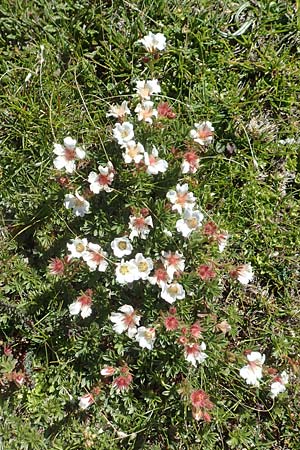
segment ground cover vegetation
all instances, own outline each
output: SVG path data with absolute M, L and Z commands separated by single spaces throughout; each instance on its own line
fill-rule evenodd
M 1 87 L 0 158 L 1 258 L 0 291 L 0 361 L 1 443 L 4 449 L 231 449 L 299 449 L 300 418 L 299 289 L 299 81 L 300 21 L 296 3 L 292 1 L 112 1 L 3 1 L 0 7 L 0 59 Z

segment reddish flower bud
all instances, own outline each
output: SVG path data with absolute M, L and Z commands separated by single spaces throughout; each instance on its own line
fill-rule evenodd
M 131 383 L 133 378 L 131 374 L 127 374 L 126 376 L 122 375 L 114 379 L 113 384 L 114 387 L 119 391 L 127 390 L 129 387 Z
M 51 275 L 63 275 L 64 271 L 64 263 L 61 259 L 57 258 L 54 258 L 50 260 L 50 264 L 48 265 L 49 271 Z
M 214 405 L 213 404 L 210 400 L 209 397 L 209 395 L 204 392 L 204 391 L 200 389 L 200 390 L 193 391 L 190 396 L 190 399 L 193 406 L 199 408 L 212 409 Z
M 197 272 L 200 278 L 205 281 L 213 279 L 216 277 L 216 273 L 211 265 L 200 265 L 197 270 Z
M 170 119 L 174 119 L 176 116 L 176 114 L 172 109 L 167 102 L 162 102 L 158 104 L 157 108 L 158 114 L 160 117 L 164 117 Z
M 193 337 L 197 338 L 201 336 L 201 332 L 202 330 L 199 324 L 197 322 L 193 324 L 190 328 L 190 333 Z
M 172 331 L 177 329 L 179 324 L 179 323 L 176 317 L 172 316 L 169 316 L 165 318 L 164 323 L 165 327 L 167 331 Z
M 4 345 L 3 352 L 4 350 L 4 355 L 8 356 L 12 355 L 13 352 L 12 351 L 11 347 L 9 346 Z
M 206 223 L 203 228 L 203 234 L 204 234 L 208 236 L 215 236 L 217 234 L 218 230 L 218 229 L 215 223 L 211 221 L 210 221 Z
M 175 315 L 177 311 L 176 307 L 171 307 L 169 308 L 169 312 L 171 315 Z
M 186 337 L 182 335 L 183 336 L 180 336 L 178 340 L 180 344 L 185 345 L 187 343 L 187 339 Z

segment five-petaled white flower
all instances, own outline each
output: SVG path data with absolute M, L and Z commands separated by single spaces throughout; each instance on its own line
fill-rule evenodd
M 94 398 L 92 394 L 86 394 L 78 398 L 79 402 L 79 405 L 80 409 L 86 409 L 95 402 Z
M 136 106 L 135 111 L 137 114 L 138 121 L 142 121 L 143 120 L 148 123 L 152 124 L 153 122 L 152 116 L 153 117 L 157 117 L 158 113 L 156 109 L 153 108 L 154 103 L 151 101 L 145 101 L 142 103 L 140 103 Z
M 182 254 L 177 251 L 174 253 L 170 252 L 162 251 L 162 257 L 161 259 L 169 277 L 173 279 L 175 272 L 183 272 L 185 267 L 185 261 Z
M 193 209 L 194 206 L 196 202 L 196 198 L 194 197 L 193 193 L 188 191 L 188 184 L 186 183 L 182 185 L 178 184 L 176 186 L 176 192 L 175 190 L 171 190 L 167 192 L 166 196 L 168 200 L 172 203 L 172 210 L 177 211 L 178 211 L 178 213 L 182 214 L 183 210 L 187 209 L 188 208 Z
M 166 45 L 166 37 L 161 33 L 157 33 L 155 34 L 151 32 L 147 33 L 149 34 L 137 41 L 143 44 L 146 50 L 152 53 L 156 51 L 161 51 L 165 49 Z
M 157 285 L 162 289 L 168 284 L 166 283 L 171 283 L 173 276 L 171 278 L 164 267 L 159 267 L 154 271 L 154 275 L 148 277 L 148 281 L 153 285 Z
M 71 194 L 66 194 L 65 197 L 64 204 L 67 209 L 72 209 L 74 214 L 78 216 L 82 217 L 89 212 L 90 204 L 87 200 L 76 192 L 75 195 Z
M 127 122 L 123 122 L 122 124 L 118 123 L 117 122 L 113 130 L 113 135 L 114 137 L 117 141 L 119 145 L 126 145 L 127 142 L 132 141 L 134 137 L 134 133 L 133 126 L 131 123 Z
M 137 143 L 133 140 L 131 140 L 124 145 L 125 151 L 122 155 L 126 164 L 133 162 L 137 163 L 136 164 L 140 163 L 144 156 L 144 152 L 145 152 L 143 145 L 139 142 Z
M 133 249 L 132 245 L 130 241 L 127 237 L 123 237 L 119 238 L 115 238 L 111 243 L 111 247 L 115 256 L 119 258 L 122 258 L 131 254 Z
M 83 258 L 86 262 L 90 270 L 91 271 L 95 271 L 96 269 L 101 272 L 105 271 L 108 265 L 108 261 L 106 260 L 107 256 L 107 252 L 103 251 L 103 249 L 98 244 L 88 243 L 87 250 L 83 253 Z
M 253 280 L 254 276 L 253 270 L 251 264 L 243 264 L 234 269 L 231 273 L 232 276 L 238 280 L 241 284 L 246 285 Z
M 85 238 L 81 239 L 77 238 L 75 239 L 71 239 L 71 243 L 67 243 L 67 247 L 71 254 L 69 255 L 68 256 L 69 259 L 74 258 L 81 258 L 86 250 L 88 243 L 87 239 Z
M 138 341 L 140 347 L 145 348 L 152 350 L 154 345 L 154 342 L 156 337 L 155 332 L 155 328 L 147 328 L 143 326 L 138 328 L 137 333 L 134 338 Z
M 110 186 L 113 180 L 115 171 L 112 163 L 108 161 L 107 166 L 104 167 L 100 165 L 98 168 L 99 172 L 99 173 L 94 172 L 90 172 L 89 176 L 88 177 L 88 181 L 90 184 L 90 189 L 93 193 L 97 194 L 101 191 L 111 192 L 113 190 Z
M 209 144 L 213 141 L 214 129 L 211 122 L 210 121 L 206 121 L 201 123 L 194 123 L 195 129 L 190 131 L 190 135 L 194 140 L 196 142 L 203 146 Z
M 153 147 L 151 155 L 147 152 L 145 152 L 144 157 L 145 164 L 147 167 L 146 173 L 153 175 L 157 175 L 159 172 L 163 173 L 167 170 L 168 166 L 168 162 L 162 159 L 159 159 L 158 155 L 158 151 L 154 145 Z
M 54 144 L 54 148 L 53 152 L 58 156 L 54 160 L 53 165 L 54 163 L 55 168 L 60 170 L 65 167 L 67 173 L 72 173 L 76 170 L 76 166 L 75 159 L 85 159 L 85 151 L 80 148 L 75 146 L 77 141 L 68 136 L 64 140 L 64 145 L 58 144 Z
M 127 101 L 123 101 L 121 105 L 113 105 L 111 106 L 109 111 L 106 115 L 106 117 L 113 117 L 119 119 L 123 119 L 126 115 L 130 115 L 131 113 L 128 107 L 128 103 Z
M 177 231 L 181 233 L 184 237 L 189 237 L 192 232 L 200 228 L 202 224 L 202 221 L 204 217 L 202 213 L 198 210 L 185 209 L 184 214 L 183 213 L 183 218 L 178 220 L 176 223 L 176 227 Z
M 207 354 L 203 352 L 206 350 L 206 345 L 203 341 L 200 346 L 198 343 L 189 343 L 185 344 L 185 349 L 184 353 L 185 359 L 189 362 L 195 367 L 197 366 L 197 362 L 198 363 L 202 364 L 207 357 Z
M 136 265 L 134 261 L 135 260 L 125 261 L 122 259 L 120 263 L 117 264 L 116 271 L 116 279 L 118 283 L 123 284 L 131 283 L 139 279 L 139 273 Z
M 91 315 L 92 311 L 91 307 L 92 301 L 91 295 L 90 295 L 88 291 L 87 292 L 83 294 L 79 297 L 76 300 L 76 301 L 69 305 L 69 311 L 71 315 L 76 315 L 80 313 L 82 318 L 85 318 Z
M 139 324 L 141 316 L 136 315 L 134 308 L 130 305 L 124 305 L 118 308 L 119 313 L 113 312 L 110 317 L 110 321 L 114 323 L 113 328 L 116 333 L 120 334 L 127 330 L 128 337 L 133 338 L 137 331 L 137 327 Z
M 177 282 L 173 282 L 173 283 L 164 285 L 161 292 L 161 297 L 166 301 L 171 304 L 178 300 L 185 298 L 185 292 L 182 285 L 181 284 Z
M 137 81 L 136 84 L 136 89 L 137 93 L 143 101 L 144 100 L 150 100 L 151 95 L 160 93 L 161 89 L 157 79 L 153 79 L 151 80 L 141 81 Z
M 154 228 L 153 227 L 153 225 L 152 216 L 147 216 L 145 217 L 141 215 L 139 216 L 130 216 L 129 221 L 129 225 L 128 225 L 131 231 L 129 237 L 131 241 L 134 237 L 139 237 L 142 239 L 146 239 L 148 235 L 150 232 L 150 227 Z
M 153 262 L 151 258 L 145 258 L 143 254 L 141 253 L 137 253 L 133 261 L 135 262 L 139 275 L 139 279 L 145 280 L 149 278 L 148 277 L 150 273 L 153 268 Z
M 271 384 L 271 396 L 273 399 L 280 393 L 284 392 L 286 389 L 285 385 L 288 383 L 289 377 L 285 370 L 279 375 L 275 376 L 272 383 Z
M 265 360 L 265 355 L 263 355 L 259 352 L 250 352 L 247 356 L 248 364 L 242 368 L 240 370 L 240 376 L 245 379 L 247 384 L 257 386 L 259 386 L 259 381 L 262 377 L 262 366 Z
M 189 151 L 184 154 L 184 159 L 181 165 L 181 170 L 183 174 L 190 173 L 194 174 L 195 173 L 196 173 L 199 167 L 200 158 L 198 156 L 194 151 Z

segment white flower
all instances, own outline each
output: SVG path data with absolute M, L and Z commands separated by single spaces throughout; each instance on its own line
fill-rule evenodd
M 199 167 L 200 158 L 198 156 L 194 151 L 189 151 L 184 154 L 184 159 L 181 165 L 181 170 L 183 174 L 190 173 L 194 174 L 195 173 L 196 173 Z
M 138 271 L 139 277 L 139 279 L 146 280 L 148 277 L 150 273 L 153 268 L 153 262 L 151 258 L 145 258 L 143 254 L 141 253 L 137 253 L 134 260 Z
M 194 140 L 196 142 L 203 146 L 209 144 L 213 141 L 214 127 L 213 127 L 211 122 L 207 121 L 200 123 L 195 123 L 194 125 L 196 129 L 194 129 L 190 131 L 190 135 Z
M 217 234 L 216 238 L 218 245 L 219 251 L 220 253 L 223 252 L 227 244 L 227 242 L 230 236 L 228 233 L 224 232 Z
M 262 366 L 265 360 L 265 355 L 261 355 L 261 353 L 257 352 L 251 352 L 251 353 L 247 355 L 247 358 L 249 363 L 247 365 L 240 369 L 240 376 L 245 379 L 247 384 L 257 386 L 259 386 L 259 381 L 262 377 Z
M 168 165 L 167 161 L 158 158 L 158 151 L 154 145 L 153 147 L 151 155 L 147 152 L 145 152 L 144 156 L 145 164 L 147 167 L 146 173 L 153 175 L 157 175 L 159 172 L 163 173 L 167 170 L 168 166 Z
M 150 227 L 154 228 L 153 227 L 153 223 L 151 215 L 146 217 L 142 216 L 130 216 L 129 220 L 130 220 L 128 225 L 131 231 L 129 237 L 131 241 L 134 237 L 139 237 L 142 239 L 146 239 L 148 235 L 150 232 Z
M 129 305 L 123 305 L 117 310 L 121 313 L 112 313 L 109 319 L 114 323 L 113 328 L 116 333 L 120 334 L 127 330 L 128 337 L 133 338 L 137 331 L 137 327 L 139 324 L 141 316 L 135 314 L 135 311 L 133 307 Z
M 162 251 L 162 257 L 161 259 L 169 277 L 173 279 L 175 272 L 183 272 L 185 267 L 185 261 L 182 254 L 177 251 L 175 253 Z
M 89 212 L 90 205 L 88 201 L 87 201 L 81 196 L 80 196 L 76 191 L 75 196 L 72 194 L 66 194 L 65 197 L 64 204 L 67 209 L 72 209 L 74 214 L 78 216 L 82 217 Z
M 188 208 L 193 209 L 194 206 L 196 202 L 196 199 L 193 194 L 194 193 L 188 192 L 188 184 L 186 183 L 182 185 L 178 184 L 176 186 L 176 192 L 175 190 L 171 190 L 167 192 L 166 196 L 168 200 L 172 203 L 172 210 L 177 211 L 178 211 L 178 213 L 182 214 L 183 210 L 187 209 Z
M 106 259 L 107 257 L 107 252 L 103 251 L 101 247 L 97 244 L 89 243 L 87 249 L 88 250 L 84 252 L 83 257 L 90 269 L 90 271 L 94 271 L 94 270 L 98 269 L 98 271 L 103 272 L 105 271 L 108 265 L 108 263 Z
M 238 266 L 233 272 L 232 270 L 232 274 L 241 284 L 246 285 L 253 280 L 254 276 L 253 270 L 251 264 L 245 264 Z
M 161 92 L 161 89 L 157 79 L 151 79 L 153 80 L 141 81 L 137 81 L 136 84 L 136 89 L 137 93 L 141 98 L 143 100 L 150 100 L 151 95 L 156 94 Z
M 133 249 L 133 248 L 130 241 L 127 237 L 122 237 L 120 238 L 115 238 L 111 243 L 111 247 L 115 256 L 119 258 L 123 258 L 123 257 L 131 254 Z
M 161 51 L 165 49 L 166 45 L 166 40 L 165 36 L 161 33 L 153 34 L 155 33 L 149 32 L 148 35 L 137 41 L 143 44 L 146 50 L 152 53 L 156 51 L 157 50 Z
M 69 305 L 69 309 L 70 315 L 77 315 L 80 313 L 82 318 L 85 318 L 91 315 L 92 311 L 91 307 L 92 301 L 92 300 L 91 296 L 86 293 L 85 293 L 76 299 L 76 301 Z
M 83 255 L 87 247 L 88 243 L 87 239 L 85 238 L 81 239 L 77 238 L 75 239 L 71 239 L 71 243 L 67 243 L 67 247 L 68 249 L 71 253 L 72 254 L 68 255 L 69 259 L 74 258 L 79 258 L 83 257 Z
M 116 272 L 116 279 L 118 283 L 123 284 L 131 283 L 139 279 L 139 273 L 136 265 L 134 261 L 135 260 L 125 261 L 122 259 L 120 263 L 117 264 Z
M 171 304 L 178 300 L 185 298 L 185 292 L 182 285 L 176 282 L 174 282 L 170 284 L 165 284 L 165 285 L 162 289 L 161 293 L 161 297 L 169 303 Z
M 126 164 L 133 162 L 137 163 L 136 164 L 140 163 L 144 156 L 144 152 L 145 152 L 143 145 L 139 142 L 137 143 L 133 140 L 132 140 L 128 142 L 124 145 L 125 151 L 122 155 Z
M 94 399 L 92 395 L 93 394 L 86 394 L 78 398 L 79 402 L 79 407 L 82 409 L 86 409 L 91 405 L 93 404 L 95 400 Z
M 286 389 L 285 385 L 288 383 L 289 377 L 285 370 L 281 374 L 281 375 L 275 377 L 273 382 L 271 384 L 271 396 L 273 399 L 280 393 L 284 392 Z
M 101 369 L 100 374 L 103 376 L 112 376 L 115 372 L 115 368 L 111 366 L 105 366 Z
M 168 284 L 166 283 L 171 283 L 172 279 L 173 278 L 169 276 L 165 268 L 159 267 L 161 268 L 156 269 L 153 276 L 149 276 L 148 279 L 149 283 L 153 285 L 157 285 L 162 289 Z
M 85 159 L 85 151 L 80 148 L 75 146 L 77 141 L 68 136 L 64 140 L 64 147 L 60 144 L 54 144 L 54 148 L 53 152 L 58 155 L 54 160 L 54 165 L 56 169 L 60 170 L 65 167 L 67 173 L 73 173 L 76 169 L 75 159 Z
M 93 193 L 97 194 L 101 191 L 103 190 L 107 192 L 111 192 L 113 190 L 110 186 L 113 180 L 115 171 L 112 163 L 108 162 L 107 166 L 104 167 L 100 165 L 98 168 L 99 172 L 98 174 L 95 172 L 91 172 L 88 177 L 88 181 L 90 184 L 90 189 Z
M 176 223 L 176 227 L 177 231 L 181 233 L 184 237 L 189 237 L 192 232 L 200 228 L 202 224 L 202 221 L 204 217 L 202 213 L 198 210 L 194 210 L 186 209 L 184 212 L 183 218 L 178 220 Z
M 147 328 L 143 326 L 138 328 L 137 333 L 134 338 L 138 341 L 140 347 L 145 348 L 152 350 L 156 336 L 155 335 L 155 329 L 153 328 Z
M 206 345 L 203 341 L 200 345 L 196 343 L 189 343 L 185 345 L 185 349 L 184 353 L 185 359 L 189 362 L 195 367 L 197 366 L 197 362 L 198 363 L 202 364 L 207 357 L 207 354 L 203 352 L 206 350 Z
M 152 124 L 153 123 L 152 116 L 157 117 L 158 113 L 156 109 L 153 108 L 154 103 L 151 101 L 145 101 L 142 103 L 140 103 L 136 106 L 135 111 L 138 115 L 138 121 L 142 121 L 143 120 L 148 123 Z
M 109 111 L 106 115 L 106 117 L 115 117 L 113 118 L 123 119 L 126 115 L 130 115 L 131 113 L 129 109 L 127 104 L 128 102 L 127 101 L 123 101 L 121 105 L 113 105 L 111 106 Z
M 114 137 L 117 141 L 119 145 L 126 145 L 127 141 L 128 142 L 134 139 L 134 132 L 132 123 L 126 122 L 121 123 L 123 124 L 117 123 L 115 126 L 113 130 L 113 135 Z

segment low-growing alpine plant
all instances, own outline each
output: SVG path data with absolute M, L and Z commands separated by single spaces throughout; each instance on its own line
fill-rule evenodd
M 214 301 L 209 287 L 213 283 L 220 296 L 226 283 L 231 283 L 232 289 L 236 289 L 235 280 L 245 286 L 256 282 L 253 268 L 241 252 L 239 261 L 230 261 L 230 237 L 227 231 L 220 230 L 203 208 L 192 189 L 202 155 L 213 144 L 215 130 L 212 122 L 197 116 L 187 135 L 185 143 L 187 150 L 179 167 L 170 151 L 159 138 L 161 127 L 168 133 L 168 121 L 175 117 L 164 112 L 172 109 L 164 102 L 163 115 L 157 112 L 162 109 L 158 96 L 162 91 L 159 80 L 154 79 L 136 80 L 136 93 L 121 103 L 111 105 L 106 115 L 117 122 L 113 125 L 111 139 L 117 142 L 112 161 L 99 161 L 87 152 L 89 164 L 97 170 L 87 173 L 76 170 L 75 159 L 84 159 L 86 154 L 71 137 L 64 138 L 64 146 L 54 143 L 54 167 L 62 171 L 60 175 L 76 173 L 72 190 L 65 194 L 65 207 L 81 218 L 88 214 L 90 223 L 99 212 L 93 198 L 100 195 L 103 210 L 110 199 L 122 186 L 115 182 L 124 172 L 132 184 L 155 186 L 159 182 L 161 189 L 141 203 L 129 189 L 123 193 L 123 208 L 117 209 L 115 220 L 121 222 L 119 235 L 108 229 L 102 235 L 101 241 L 90 242 L 82 229 L 81 234 L 67 243 L 68 252 L 50 261 L 49 270 L 53 276 L 63 277 L 62 259 L 78 273 L 85 270 L 102 272 L 90 284 L 101 284 L 114 290 L 111 314 L 104 318 L 107 336 L 126 334 L 127 338 L 119 338 L 126 348 L 122 354 L 123 364 L 116 378 L 119 353 L 110 351 L 110 367 L 99 365 L 99 379 L 94 381 L 101 387 L 100 394 L 114 387 L 119 395 L 125 395 L 129 389 L 139 391 L 139 378 L 137 374 L 141 354 L 145 364 L 158 360 L 165 351 L 165 342 L 169 343 L 166 364 L 172 365 L 175 353 L 182 362 L 177 373 L 190 391 L 190 400 L 187 404 L 195 420 L 213 421 L 216 407 L 211 399 L 217 398 L 213 388 L 213 380 L 207 375 L 207 392 L 199 389 L 203 382 L 197 370 L 203 365 L 202 375 L 209 366 L 211 358 L 220 360 L 220 370 L 225 364 L 223 349 L 211 336 L 216 332 L 230 333 L 230 324 L 216 316 L 214 320 L 219 321 L 214 330 L 200 321 L 198 313 L 205 301 Z M 262 378 L 265 355 L 260 355 L 259 348 L 245 351 L 248 364 L 240 369 L 238 362 L 229 364 L 229 370 L 240 375 L 248 385 L 258 386 Z M 69 306 L 70 322 L 73 315 L 81 315 L 81 321 L 93 315 L 92 289 L 88 288 L 85 292 L 78 292 L 78 296 Z M 155 53 L 159 59 L 159 51 L 166 50 L 166 37 L 151 32 L 140 41 L 148 52 Z M 285 373 L 273 380 L 266 373 L 263 388 L 273 398 L 285 390 L 289 376 Z M 79 409 L 97 408 L 97 396 L 91 392 L 79 396 Z M 160 219 L 156 204 L 161 201 L 168 215 L 167 223 Z M 179 389 L 180 385 L 174 378 L 168 381 Z M 88 273 L 84 278 L 84 290 L 89 284 Z M 158 241 L 155 249 L 151 238 L 153 234 Z M 160 238 L 167 228 L 169 239 Z M 242 360 L 242 354 L 236 351 L 236 360 Z M 127 215 L 129 219 L 127 226 L 122 220 Z M 95 299 L 101 309 L 102 298 Z M 134 306 L 126 303 L 132 297 Z M 105 380 L 113 376 L 111 384 Z M 113 339 L 118 346 L 118 336 Z M 172 178 L 167 175 L 172 170 Z M 169 314 L 162 320 L 164 314 Z
M 20 151 L 2 166 L 10 174 L 10 161 L 21 158 L 11 178 L 14 186 L 19 175 L 29 184 L 16 201 L 8 183 L 6 199 L 0 202 L 5 211 L 0 243 L 3 248 L 3 278 L 0 282 L 1 329 L 0 388 L 4 421 L 0 429 L 7 449 L 45 448 L 68 449 L 218 449 L 296 449 L 297 401 L 299 365 L 294 324 L 298 309 L 286 299 L 297 298 L 297 253 L 290 242 L 298 235 L 294 226 L 297 207 L 291 185 L 295 168 L 295 151 L 285 158 L 283 147 L 297 145 L 288 132 L 264 118 L 264 105 L 256 118 L 247 111 L 261 101 L 255 90 L 257 79 L 266 83 L 258 86 L 264 96 L 281 70 L 268 56 L 263 79 L 261 55 L 244 34 L 248 28 L 254 34 L 263 8 L 244 3 L 226 26 L 222 21 L 226 10 L 220 6 L 194 2 L 167 6 L 157 20 L 141 14 L 135 25 L 117 14 L 113 5 L 83 7 L 75 0 L 74 6 L 61 4 L 53 23 L 60 17 L 61 43 L 74 39 L 75 47 L 61 47 L 55 58 L 46 44 L 40 43 L 32 71 L 25 75 L 22 89 L 14 89 L 16 98 L 32 90 L 32 104 L 22 100 L 14 113 L 21 111 L 14 123 L 8 109 L 4 115 L 12 134 L 38 101 L 37 117 L 42 121 L 23 129 L 22 141 L 40 150 L 40 161 L 28 162 Z M 125 2 L 120 7 L 132 18 L 151 7 Z M 275 6 L 264 6 L 266 17 L 281 17 Z M 66 19 L 69 7 L 78 21 L 74 27 Z M 274 90 L 268 100 L 274 109 L 285 107 L 277 104 Z M 46 77 L 57 80 L 47 92 Z M 44 31 L 54 39 L 49 22 Z M 18 134 L 11 145 L 22 146 Z M 58 61 L 64 72 L 52 71 Z M 34 169 L 34 175 L 25 173 L 27 165 Z M 195 30 L 203 22 L 203 36 Z M 82 23 L 82 15 L 89 15 L 89 22 Z M 76 55 L 65 62 L 66 52 Z M 289 72 L 291 84 L 296 73 Z M 286 139 L 277 140 L 277 131 Z M 283 257 L 285 244 L 290 251 Z M 239 22 L 247 20 L 247 29 Z

